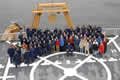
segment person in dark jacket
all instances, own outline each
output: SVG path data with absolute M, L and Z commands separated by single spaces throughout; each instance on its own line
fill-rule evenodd
M 93 52 L 93 43 L 91 39 L 89 41 L 89 49 L 91 55 Z
M 53 37 L 51 42 L 52 46 L 52 52 L 55 52 L 55 41 Z
M 30 46 L 30 54 L 31 62 L 34 62 L 35 59 L 34 54 L 35 50 L 33 46 Z
M 25 65 L 26 63 L 29 67 L 30 61 L 30 51 L 26 51 L 24 54 L 24 59 Z
M 43 51 L 41 50 L 43 50 L 41 45 L 39 43 L 38 45 L 38 56 L 42 56 Z
M 23 34 L 20 34 L 18 37 L 21 43 L 22 46 L 23 43 Z
M 34 47 L 34 54 L 33 55 L 35 59 L 36 59 L 39 53 L 39 50 L 37 46 L 35 44 Z
M 13 62 L 13 58 L 15 51 L 14 47 L 11 43 L 10 48 L 8 48 L 8 54 L 10 58 L 11 64 Z
M 95 40 L 94 39 L 93 46 L 93 55 L 96 56 L 97 56 L 99 52 L 98 51 L 99 45 L 97 41 Z
M 72 44 L 71 46 L 69 42 L 67 46 L 66 45 L 67 56 L 71 55 L 72 57 L 73 53 L 73 47 Z
M 79 46 L 80 40 L 78 36 L 76 35 L 74 39 L 75 49 L 75 51 L 79 51 Z
M 53 53 L 52 52 L 52 44 L 50 39 L 47 47 L 47 49 L 49 54 Z
M 22 64 L 21 63 L 21 56 L 19 52 L 18 54 L 16 50 L 15 53 L 13 57 L 13 60 L 16 67 L 17 69 L 18 65 Z
M 43 50 L 43 54 L 47 55 L 47 44 L 44 39 L 42 46 Z

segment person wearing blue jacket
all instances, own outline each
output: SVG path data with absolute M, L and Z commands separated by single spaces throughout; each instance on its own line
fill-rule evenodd
M 60 51 L 64 51 L 64 45 L 65 41 L 64 40 L 63 35 L 61 35 L 59 40 L 60 42 Z

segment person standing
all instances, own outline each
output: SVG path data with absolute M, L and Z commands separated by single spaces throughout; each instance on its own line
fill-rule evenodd
M 60 43 L 57 37 L 56 40 L 56 51 L 59 52 L 60 50 Z
M 79 51 L 79 46 L 80 40 L 78 36 L 76 35 L 74 39 L 75 49 L 75 51 Z
M 52 52 L 52 44 L 50 39 L 47 47 L 48 53 L 49 54 L 53 53 Z
M 55 41 L 53 37 L 52 38 L 51 42 L 52 48 L 52 52 L 55 52 Z
M 24 59 L 25 65 L 26 63 L 29 67 L 30 61 L 30 51 L 26 51 L 24 54 Z
M 15 50 L 13 45 L 11 44 L 10 43 L 10 48 L 8 48 L 8 54 L 10 58 L 10 62 L 13 63 L 13 57 L 15 53 Z
M 41 50 L 43 50 L 40 44 L 38 44 L 38 56 L 42 56 L 43 51 Z
M 97 41 L 96 42 L 96 38 L 93 43 L 93 55 L 96 56 L 97 56 L 99 52 L 98 51 L 99 46 L 97 45 L 99 45 Z
M 104 53 L 106 53 L 107 49 L 107 40 L 104 38 L 103 42 L 102 42 L 104 46 Z
M 43 54 L 45 55 L 49 54 L 47 52 L 47 44 L 45 40 L 44 39 L 42 46 L 43 50 Z
M 18 54 L 16 50 L 15 53 L 13 57 L 13 60 L 16 67 L 17 69 L 18 65 L 22 64 L 21 63 L 21 55 L 19 53 Z
M 80 52 L 83 53 L 83 45 L 84 47 L 83 43 L 83 39 L 80 39 L 79 48 L 80 48 Z
M 89 49 L 91 55 L 93 52 L 93 43 L 91 39 L 89 41 Z
M 104 46 L 102 42 L 101 42 L 99 46 L 99 54 L 102 58 L 104 51 Z
M 65 44 L 64 40 L 63 35 L 61 35 L 59 40 L 60 42 L 60 51 L 64 51 L 64 42 Z
M 89 49 L 89 43 L 86 39 L 85 48 L 85 54 L 89 54 L 88 55 L 90 54 Z

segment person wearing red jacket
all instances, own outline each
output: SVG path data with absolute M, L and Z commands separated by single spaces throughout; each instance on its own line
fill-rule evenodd
M 74 48 L 74 40 L 72 36 L 70 36 L 69 40 L 70 46 L 71 44 Z
M 107 49 L 107 40 L 105 38 L 102 43 L 103 43 L 104 47 L 104 53 L 106 53 Z
M 101 42 L 99 46 L 99 52 L 100 56 L 103 56 L 104 50 L 104 46 L 102 42 Z
M 59 52 L 60 50 L 60 43 L 58 38 L 56 38 L 56 51 Z

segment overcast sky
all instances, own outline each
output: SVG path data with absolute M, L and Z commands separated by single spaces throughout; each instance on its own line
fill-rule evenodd
M 7 26 L 9 24 L 13 22 L 18 22 L 19 24 L 23 24 L 30 25 L 32 22 L 32 4 L 37 4 L 39 2 L 43 3 L 48 2 L 62 2 L 66 1 L 69 5 L 70 9 L 70 14 L 72 18 L 73 23 L 76 24 L 108 24 L 119 24 L 120 22 L 120 0 L 0 0 L 0 24 L 1 28 L 3 28 Z M 63 15 L 64 14 L 59 14 L 61 15 L 57 15 L 57 24 L 66 24 L 65 19 Z M 47 18 L 48 14 L 43 14 L 41 18 L 41 22 L 39 23 L 45 24 L 49 23 L 48 22 Z

